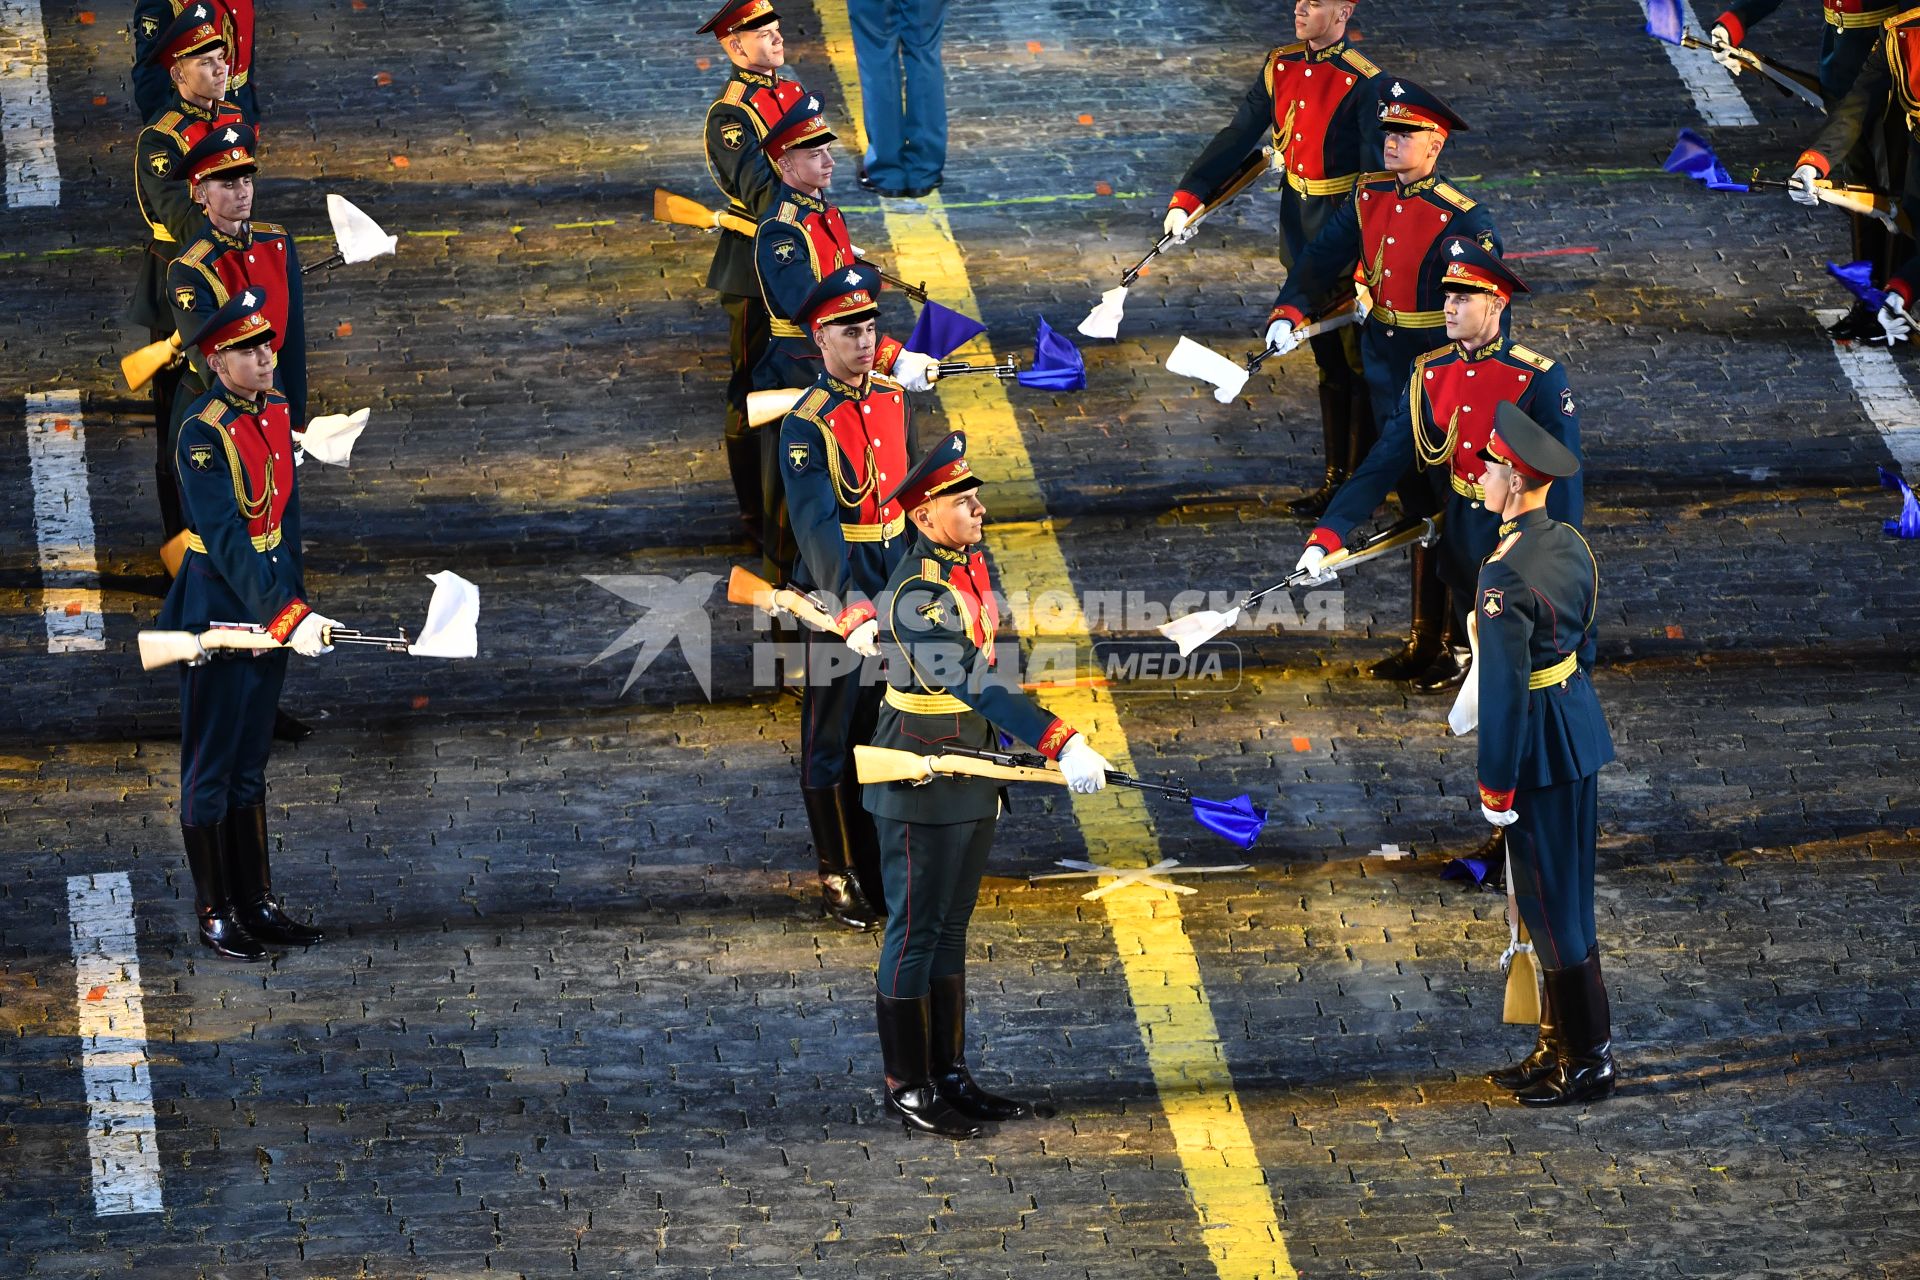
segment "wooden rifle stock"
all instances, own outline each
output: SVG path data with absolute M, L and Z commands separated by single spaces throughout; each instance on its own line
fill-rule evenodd
M 978 777 L 1004 781 L 1038 782 L 1064 786 L 1068 784 L 1064 775 L 1053 769 L 1003 765 L 962 755 L 949 754 L 925 756 L 918 753 L 857 744 L 855 751 L 857 779 L 862 783 L 899 781 L 924 782 L 941 775 Z
M 731 571 L 726 595 L 730 603 L 750 606 L 771 614 L 782 612 L 789 613 L 816 630 L 837 635 L 839 630 L 833 617 L 802 593 L 789 589 L 779 589 L 746 569 L 736 566 Z
M 182 357 L 182 340 L 177 332 L 166 339 L 152 343 L 122 358 L 120 364 L 129 389 L 137 391 L 147 386 L 158 373 Z

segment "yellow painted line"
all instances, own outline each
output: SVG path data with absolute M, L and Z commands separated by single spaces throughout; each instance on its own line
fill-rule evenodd
M 1223 1280 L 1297 1276 L 1279 1226 L 1275 1199 L 1247 1128 L 1191 941 L 1185 931 L 1176 894 L 1131 888 L 1102 898 L 1154 1079 L 1211 1261 Z M 1005 592 L 1059 593 L 1067 605 L 1050 618 L 1044 632 L 1083 647 L 1090 642 L 1063 553 L 1046 517 L 1043 495 L 1010 402 L 997 379 L 957 379 L 939 391 L 948 420 L 968 435 L 970 455 L 990 483 L 983 496 L 990 510 L 989 541 Z M 898 275 L 926 282 L 930 295 L 967 315 L 980 315 L 964 259 L 950 229 L 945 209 L 936 192 L 917 214 L 889 206 L 883 213 Z M 1073 810 L 1093 860 L 1112 867 L 1149 866 L 1162 856 L 1149 811 L 1140 792 L 1110 787 L 1093 797 L 1073 796 Z M 1133 772 L 1127 739 L 1110 691 L 1092 686 L 1051 691 L 1045 702 L 1080 731 L 1121 771 Z M 847 14 L 842 0 L 816 0 L 822 33 L 847 106 L 834 124 L 858 129 L 862 113 Z

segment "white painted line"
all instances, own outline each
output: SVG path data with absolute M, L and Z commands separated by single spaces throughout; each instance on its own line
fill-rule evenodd
M 162 1202 L 157 1137 L 129 877 L 124 872 L 70 877 L 67 882 L 85 1088 L 89 1111 L 88 1137 L 95 1213 L 100 1216 L 161 1212 Z
M 49 83 L 45 33 L 40 0 L 0 0 L 0 138 L 4 138 L 6 199 L 10 208 L 55 207 L 60 204 L 60 185 Z
M 1910 478 L 1920 477 L 1920 404 L 1885 344 L 1833 343 L 1836 357 L 1854 387 L 1864 409 L 1886 441 L 1893 458 Z M 1815 310 L 1814 316 L 1824 329 L 1846 314 L 1838 309 Z
M 50 654 L 105 649 L 103 616 L 79 394 L 77 389 L 28 395 L 26 402 L 26 428 L 43 590 L 43 607 Z
M 1757 124 L 1757 120 L 1740 91 L 1734 77 L 1714 60 L 1708 50 L 1688 49 L 1661 41 L 1661 45 L 1675 70 L 1689 89 L 1702 120 L 1709 126 L 1724 127 L 1751 126 Z M 1709 29 L 1702 25 L 1688 0 L 1678 0 L 1685 30 L 1703 34 Z

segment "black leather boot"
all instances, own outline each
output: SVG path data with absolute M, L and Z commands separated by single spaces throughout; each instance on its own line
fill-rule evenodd
M 1374 679 L 1409 680 L 1425 671 L 1439 653 L 1444 607 L 1444 586 L 1438 579 L 1434 548 L 1416 545 L 1411 548 L 1411 621 L 1409 637 L 1402 650 L 1372 665 L 1369 670 Z
M 194 885 L 199 937 L 202 944 L 223 959 L 252 962 L 263 960 L 267 953 L 261 943 L 249 935 L 236 918 L 231 904 L 226 874 L 225 823 L 197 826 L 182 824 L 181 828 L 188 864 Z
M 1877 309 L 1862 301 L 1856 301 L 1843 317 L 1828 327 L 1826 331 L 1829 337 L 1836 341 L 1875 341 L 1883 335 L 1877 316 Z
M 887 1109 L 899 1117 L 909 1131 L 954 1139 L 970 1139 L 981 1135 L 981 1127 L 963 1115 L 940 1096 L 930 1079 L 930 996 L 899 1000 L 876 992 L 876 1018 L 886 1077 L 885 1088 Z
M 1287 503 L 1288 510 L 1294 514 L 1315 518 L 1323 515 L 1338 489 L 1348 477 L 1345 461 L 1349 393 L 1345 386 L 1322 382 L 1319 388 L 1323 433 L 1323 455 L 1326 461 L 1325 480 L 1321 487 Z
M 843 820 L 839 787 L 801 789 L 815 848 L 824 913 L 850 928 L 864 931 L 874 928 L 883 917 L 873 909 L 849 863 L 849 833 Z
M 1471 661 L 1471 648 L 1466 634 L 1457 621 L 1449 593 L 1439 653 L 1425 671 L 1414 679 L 1413 687 L 1416 692 L 1431 695 L 1457 691 L 1465 681 Z
M 963 973 L 931 979 L 930 1074 L 938 1095 L 963 1115 L 976 1120 L 997 1122 L 1033 1118 L 1049 1118 L 1056 1113 L 1051 1106 L 1006 1098 L 987 1092 L 974 1081 L 965 1059 L 965 977 Z
M 862 804 L 863 789 L 850 763 L 839 789 L 839 803 L 843 828 L 846 832 L 849 870 L 876 921 L 883 921 L 888 914 L 877 831 L 872 816 Z
M 277 741 L 292 742 L 299 742 L 311 737 L 314 731 L 310 726 L 290 715 L 283 710 L 276 708 L 272 737 Z
M 1489 1072 L 1487 1078 L 1500 1087 L 1517 1092 L 1546 1077 L 1553 1069 L 1560 1051 L 1559 1031 L 1554 1015 L 1551 986 L 1544 990 L 1541 1002 L 1541 1013 L 1536 1044 L 1531 1053 L 1515 1064 Z
M 230 810 L 226 821 L 230 878 L 235 915 L 247 933 L 264 942 L 292 946 L 312 946 L 324 940 L 324 932 L 292 920 L 272 894 L 265 804 Z
M 1546 972 L 1545 983 L 1561 1035 L 1553 1066 L 1546 1075 L 1514 1095 L 1522 1105 L 1537 1107 L 1576 1105 L 1604 1099 L 1614 1091 L 1617 1071 L 1611 1055 L 1610 1010 L 1596 948 L 1580 964 Z

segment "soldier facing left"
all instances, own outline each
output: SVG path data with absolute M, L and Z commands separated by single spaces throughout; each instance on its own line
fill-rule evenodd
M 728 200 L 733 215 L 757 222 L 766 214 L 781 180 L 759 141 L 806 93 L 798 82 L 779 77 L 786 55 L 777 14 L 769 0 L 729 0 L 698 30 L 715 36 L 732 65 L 731 75 L 706 113 L 705 148 L 710 174 Z M 771 340 L 770 322 L 756 273 L 751 237 L 723 227 L 706 283 L 719 293 L 729 320 L 730 375 L 727 392 L 724 438 L 728 466 L 744 528 L 753 542 L 761 542 L 763 495 L 761 442 L 749 424 L 746 401 L 755 368 Z
M 203 633 L 219 623 L 254 624 L 284 647 L 241 656 L 220 656 L 181 669 L 181 831 L 193 880 L 200 941 L 222 959 L 258 961 L 271 945 L 313 945 L 323 934 L 290 918 L 273 895 L 269 865 L 265 776 L 276 707 L 291 651 L 312 658 L 329 651 L 333 621 L 315 612 L 305 600 L 294 449 L 287 399 L 274 388 L 273 333 L 266 290 L 248 286 L 213 314 L 187 343 L 203 353 L 214 379 L 181 425 L 176 450 L 177 485 L 188 522 L 187 552 L 158 616 L 161 629 Z

